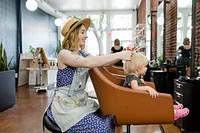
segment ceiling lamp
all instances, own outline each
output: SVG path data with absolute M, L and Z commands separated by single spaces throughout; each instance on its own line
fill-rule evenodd
M 37 9 L 38 5 L 36 1 L 34 0 L 27 0 L 26 3 L 26 8 L 30 11 L 35 11 Z
M 62 24 L 62 19 L 60 18 L 56 18 L 54 22 L 56 26 L 61 26 Z
M 62 19 L 60 18 L 56 18 L 54 22 L 56 26 L 61 26 L 62 24 Z M 59 0 L 57 0 L 57 10 L 55 10 L 55 11 L 57 15 L 58 10 Z

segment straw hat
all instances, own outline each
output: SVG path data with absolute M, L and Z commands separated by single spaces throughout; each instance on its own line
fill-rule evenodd
M 68 38 L 70 34 L 75 28 L 81 24 L 83 24 L 85 26 L 86 30 L 88 29 L 91 23 L 91 20 L 88 18 L 83 19 L 79 21 L 79 20 L 75 18 L 71 18 L 64 26 L 61 32 L 64 37 L 63 42 L 62 40 L 62 44 L 63 46 L 66 42 L 66 41 Z

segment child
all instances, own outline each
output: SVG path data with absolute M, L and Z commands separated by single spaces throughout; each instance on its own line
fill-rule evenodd
M 145 75 L 145 74 L 147 70 L 148 60 L 144 54 L 140 53 L 135 53 L 131 58 L 131 60 L 129 61 L 125 61 L 124 65 L 123 66 L 124 72 L 128 74 L 125 79 L 124 86 L 125 87 L 127 87 L 133 89 L 147 91 L 150 95 L 153 98 L 157 98 L 159 95 L 157 91 L 149 86 L 146 86 L 146 85 L 143 79 L 141 79 L 141 76 Z M 176 120 L 183 117 L 187 116 L 189 113 L 189 109 L 187 108 L 183 108 L 183 105 L 181 104 L 177 104 L 179 105 L 174 105 L 174 119 Z

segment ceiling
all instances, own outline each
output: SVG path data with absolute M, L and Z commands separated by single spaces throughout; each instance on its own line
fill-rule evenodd
M 65 16 L 73 13 L 88 12 L 107 11 L 120 11 L 131 10 L 135 9 L 140 5 L 141 1 L 142 0 L 35 0 L 38 2 L 39 8 L 55 16 Z

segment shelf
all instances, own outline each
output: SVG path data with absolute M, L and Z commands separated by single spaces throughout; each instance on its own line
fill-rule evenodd
M 20 60 L 19 67 L 18 82 L 18 86 L 21 86 L 28 83 L 29 74 L 27 70 L 25 69 L 28 67 L 32 66 L 33 62 L 33 58 L 32 54 L 28 53 L 24 53 L 26 54 L 20 54 Z
M 145 32 L 146 28 L 146 25 L 144 24 L 137 24 L 135 28 L 134 29 L 133 34 L 134 38 L 133 36 L 134 40 L 133 38 L 135 44 L 138 45 L 139 45 L 139 44 L 142 40 L 146 41 L 146 34 L 145 36 L 146 32 L 145 34 L 146 30 Z

